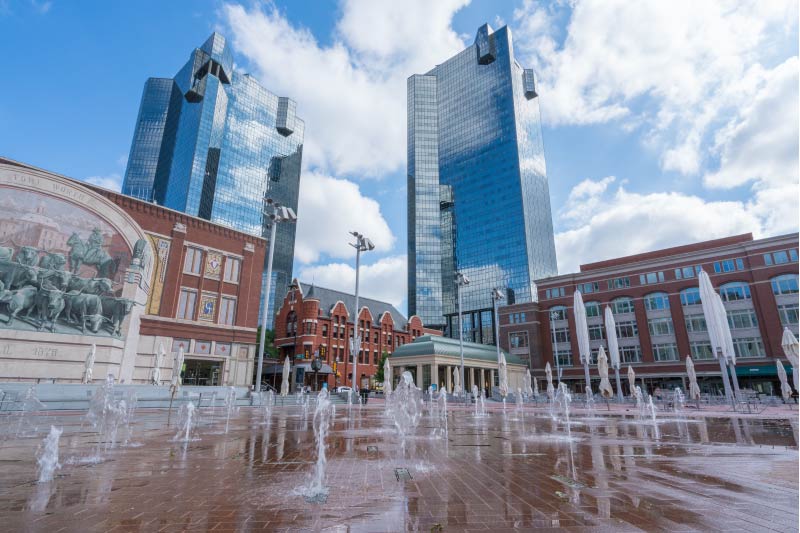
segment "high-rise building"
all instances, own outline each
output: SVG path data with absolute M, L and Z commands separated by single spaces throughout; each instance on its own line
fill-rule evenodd
M 474 44 L 426 73 L 408 78 L 408 313 L 418 315 L 426 325 L 440 325 L 449 336 L 458 337 L 455 272 L 462 272 L 471 282 L 461 289 L 465 340 L 493 344 L 492 288 L 505 289 L 508 301 L 527 302 L 537 297 L 533 280 L 554 275 L 557 270 L 550 202 L 534 71 L 522 67 L 514 58 L 511 34 L 506 26 L 496 31 L 485 25 L 479 28 Z
M 123 185 L 122 193 L 146 200 L 251 234 L 268 237 L 269 227 L 263 213 L 264 199 L 268 196 L 284 205 L 297 209 L 304 130 L 304 123 L 295 114 L 295 102 L 285 97 L 278 97 L 261 86 L 250 75 L 234 71 L 230 48 L 221 34 L 213 33 L 203 45 L 192 52 L 188 61 L 173 78 L 149 78 L 145 84 Z M 284 294 L 291 279 L 296 226 L 282 223 L 277 229 L 273 275 L 273 293 Z M 270 324 L 275 308 L 272 304 L 268 318 Z

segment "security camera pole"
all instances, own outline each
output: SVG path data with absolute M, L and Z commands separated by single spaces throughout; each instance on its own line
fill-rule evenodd
M 455 276 L 458 306 L 458 322 L 459 336 L 460 358 L 460 379 L 463 399 L 464 398 L 466 402 L 466 389 L 464 365 L 463 332 L 463 327 L 461 307 L 461 287 L 468 285 L 470 281 L 464 274 L 457 272 Z
M 353 360 L 352 371 L 352 388 L 358 393 L 360 388 L 357 379 L 357 375 L 358 355 L 361 349 L 361 338 L 359 328 L 359 285 L 360 253 L 363 251 L 372 251 L 375 247 L 371 240 L 355 231 L 349 233 L 356 238 L 356 243 L 348 243 L 357 250 L 356 263 L 355 298 L 354 331 L 350 347 Z
M 282 206 L 271 198 L 266 198 L 263 214 L 271 221 L 271 232 L 269 242 L 269 248 L 267 266 L 267 272 L 265 288 L 263 299 L 264 303 L 260 338 L 259 343 L 258 360 L 256 378 L 254 389 L 257 393 L 261 391 L 261 379 L 263 367 L 263 360 L 265 345 L 265 334 L 267 327 L 267 318 L 269 310 L 269 296 L 271 288 L 271 279 L 277 224 L 281 222 L 296 222 L 297 216 L 291 208 Z

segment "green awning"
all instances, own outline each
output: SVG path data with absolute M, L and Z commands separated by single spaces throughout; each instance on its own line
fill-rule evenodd
M 772 364 L 762 365 L 748 365 L 736 366 L 736 372 L 737 376 L 749 377 L 764 376 L 777 376 L 777 368 L 774 362 Z M 792 369 L 790 365 L 784 364 L 784 367 L 789 377 L 792 373 Z

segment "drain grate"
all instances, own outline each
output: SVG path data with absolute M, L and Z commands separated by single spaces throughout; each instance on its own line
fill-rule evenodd
M 404 481 L 411 480 L 412 478 L 411 474 L 407 468 L 396 468 L 394 472 L 397 479 L 397 481 Z
M 371 445 L 367 446 L 367 452 L 370 453 L 377 453 L 378 451 L 378 447 L 374 445 Z
M 318 504 L 322 504 L 326 503 L 327 499 L 327 494 L 322 493 L 311 496 L 306 496 L 305 499 L 307 503 Z
M 567 477 L 559 475 L 552 475 L 551 478 L 564 484 L 572 488 L 576 488 L 577 489 L 586 487 L 586 485 L 572 478 Z

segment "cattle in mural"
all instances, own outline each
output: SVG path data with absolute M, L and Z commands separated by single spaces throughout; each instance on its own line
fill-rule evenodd
M 120 330 L 122 322 L 127 315 L 131 312 L 133 306 L 137 303 L 130 299 L 125 298 L 107 297 L 102 297 L 102 307 L 104 316 L 109 317 L 113 335 L 120 336 L 121 332 Z
M 48 321 L 50 322 L 50 331 L 53 332 L 55 331 L 56 320 L 64 309 L 65 303 L 62 291 L 55 289 L 40 288 L 36 297 L 36 305 L 38 313 L 38 321 L 39 319 L 38 329 L 42 330 Z

